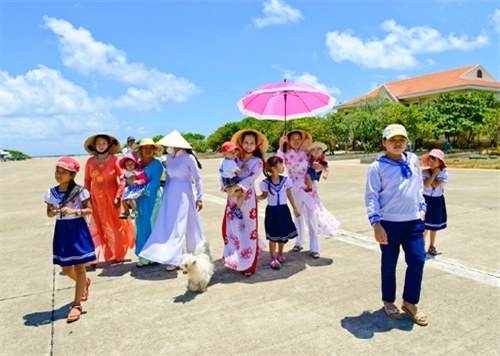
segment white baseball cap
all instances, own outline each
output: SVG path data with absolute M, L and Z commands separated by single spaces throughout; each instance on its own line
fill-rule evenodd
M 384 131 L 383 136 L 384 139 L 389 139 L 395 136 L 402 136 L 408 139 L 407 133 L 405 127 L 399 124 L 392 124 L 388 126 L 387 126 Z

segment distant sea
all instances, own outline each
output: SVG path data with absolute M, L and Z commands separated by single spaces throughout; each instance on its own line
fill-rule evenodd
M 43 158 L 58 157 L 71 156 L 69 157 L 76 156 L 87 156 L 90 154 L 86 153 L 84 154 L 82 153 L 80 154 L 69 154 L 61 155 L 63 154 L 57 155 L 58 154 L 46 155 L 33 155 L 30 157 L 35 158 Z

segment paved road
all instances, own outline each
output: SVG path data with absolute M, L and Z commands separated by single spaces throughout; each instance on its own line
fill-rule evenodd
M 367 220 L 363 200 L 366 166 L 353 161 L 334 162 L 329 180 L 320 182 L 320 191 L 324 204 L 341 221 L 341 232 L 337 238 L 321 238 L 321 259 L 311 260 L 306 249 L 299 253 L 287 252 L 288 261 L 280 271 L 270 270 L 267 252 L 261 257 L 256 274 L 248 278 L 221 266 L 222 241 L 220 233 L 224 196 L 218 189 L 218 160 L 203 160 L 204 206 L 201 215 L 203 231 L 212 248 L 216 264 L 216 272 L 206 294 L 186 293 L 186 278 L 179 272 L 168 273 L 160 266 L 136 269 L 136 256 L 130 252 L 127 261 L 120 265 L 101 263 L 96 272 L 90 273 L 92 283 L 89 301 L 84 303 L 84 314 L 78 322 L 67 325 L 65 319 L 74 292 L 73 283 L 51 264 L 51 248 L 54 220 L 45 217 L 44 194 L 48 187 L 55 185 L 53 174 L 56 157 L 0 163 L 1 202 L 0 207 L 0 315 L 1 319 L 0 350 L 2 355 L 249 355 L 275 354 L 298 355 L 376 355 L 411 354 L 464 355 L 499 355 L 500 285 L 500 171 L 450 169 L 450 182 L 445 191 L 449 216 L 449 228 L 437 234 L 437 249 L 443 253 L 427 261 L 420 306 L 429 317 L 429 327 L 418 327 L 407 318 L 402 321 L 389 320 L 381 310 L 379 265 L 380 253 Z M 404 260 L 402 256 L 398 268 L 399 296 L 404 275 Z M 263 235 L 263 204 L 260 213 L 260 231 Z M 87 157 L 77 157 L 82 164 Z M 81 183 L 84 176 L 80 174 L 77 180 Z

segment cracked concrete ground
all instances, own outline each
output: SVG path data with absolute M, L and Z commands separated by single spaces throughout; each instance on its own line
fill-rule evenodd
M 218 174 L 219 159 L 203 160 L 204 207 L 201 213 L 202 231 L 212 247 L 216 271 L 207 292 L 199 294 L 186 291 L 187 278 L 178 272 L 166 272 L 162 265 L 136 269 L 136 256 L 130 251 L 124 264 L 101 263 L 96 271 L 88 274 L 92 279 L 89 301 L 83 303 L 84 313 L 79 321 L 68 325 L 65 320 L 74 292 L 73 282 L 61 274 L 59 267 L 52 265 L 51 251 L 54 220 L 45 216 L 44 194 L 47 189 L 56 184 L 53 175 L 56 158 L 39 158 L 26 161 L 1 163 L 0 243 L 0 319 L 1 323 L 0 350 L 2 355 L 249 355 L 275 354 L 296 355 L 383 355 L 404 354 L 461 355 L 470 354 L 499 355 L 500 285 L 500 171 L 449 169 L 450 181 L 445 190 L 450 227 L 438 233 L 436 247 L 441 254 L 426 262 L 420 307 L 429 317 L 429 327 L 416 326 L 407 316 L 401 321 L 391 320 L 383 313 L 380 292 L 380 253 L 367 220 L 364 204 L 364 188 L 367 165 L 360 165 L 358 161 L 332 161 L 329 180 L 318 183 L 323 203 L 341 223 L 341 231 L 336 238 L 321 238 L 321 259 L 309 258 L 307 246 L 299 253 L 291 251 L 291 243 L 285 247 L 288 260 L 279 271 L 271 270 L 267 251 L 260 258 L 256 274 L 248 278 L 221 266 L 222 240 L 220 233 L 225 196 L 219 191 Z M 402 253 L 398 268 L 398 306 L 400 302 L 405 263 Z M 260 204 L 259 231 L 264 236 L 263 213 L 265 205 Z M 88 157 L 76 157 L 83 165 Z M 81 183 L 84 175 L 81 171 L 76 180 Z

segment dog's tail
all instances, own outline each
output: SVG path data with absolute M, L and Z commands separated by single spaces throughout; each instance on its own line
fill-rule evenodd
M 197 244 L 195 251 L 195 255 L 202 254 L 200 253 L 207 254 L 211 259 L 210 244 L 206 241 L 202 241 Z

